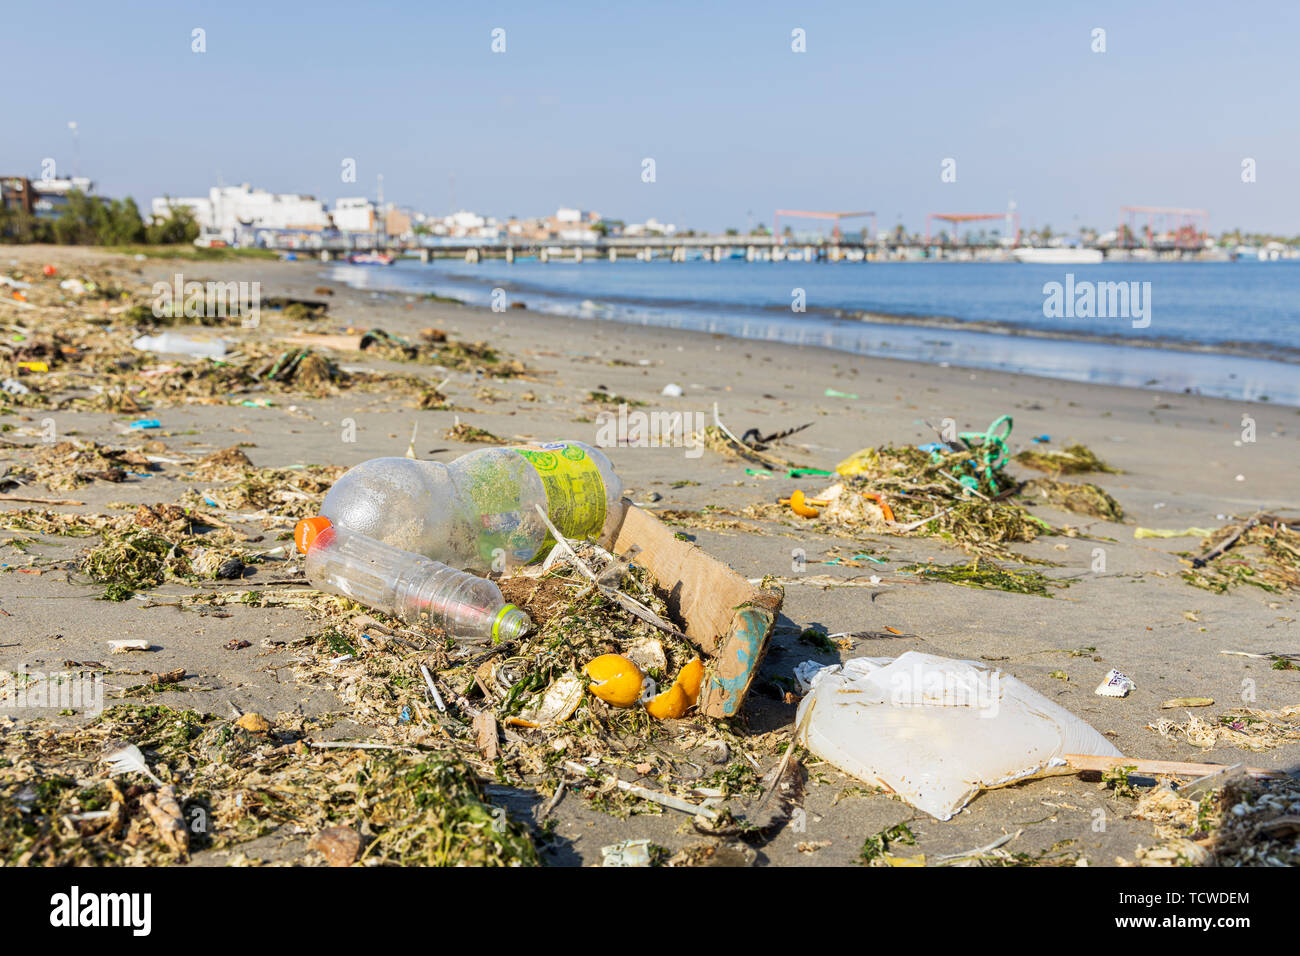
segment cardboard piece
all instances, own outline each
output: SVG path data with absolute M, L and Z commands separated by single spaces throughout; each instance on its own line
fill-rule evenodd
M 625 515 L 614 541 L 613 551 L 621 557 L 636 549 L 632 562 L 649 570 L 664 591 L 670 616 L 699 650 L 707 665 L 698 705 L 700 712 L 710 717 L 727 717 L 737 714 L 765 651 L 784 596 L 781 587 L 760 588 L 751 584 L 733 570 L 692 543 L 678 539 L 670 529 L 651 514 L 625 500 Z
M 361 344 L 364 334 L 332 334 L 303 333 L 294 335 L 281 337 L 281 341 L 291 345 L 321 348 L 337 351 L 361 351 Z

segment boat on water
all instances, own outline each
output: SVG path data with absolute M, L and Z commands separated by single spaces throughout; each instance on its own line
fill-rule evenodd
M 1020 262 L 1035 264 L 1073 265 L 1102 263 L 1104 257 L 1103 251 L 1096 249 L 1072 248 L 1065 247 L 1053 248 L 1020 247 L 1012 250 L 1013 257 Z
M 350 264 L 363 265 L 392 265 L 395 260 L 394 256 L 385 253 L 369 252 L 353 253 L 349 255 L 347 260 Z

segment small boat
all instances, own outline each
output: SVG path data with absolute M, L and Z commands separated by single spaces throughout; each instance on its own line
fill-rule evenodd
M 353 253 L 349 255 L 347 261 L 352 264 L 361 265 L 392 265 L 395 260 L 394 256 L 385 253 L 369 252 Z
M 1011 251 L 1014 258 L 1021 262 L 1035 264 L 1073 265 L 1084 264 L 1098 264 L 1104 261 L 1104 253 L 1097 249 L 1071 248 L 1048 248 L 1020 247 Z

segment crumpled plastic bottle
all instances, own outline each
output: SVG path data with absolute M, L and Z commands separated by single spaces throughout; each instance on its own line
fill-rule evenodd
M 326 496 L 320 512 L 335 525 L 462 569 L 503 571 L 526 564 L 546 553 L 554 542 L 535 506 L 540 504 L 561 534 L 570 539 L 611 539 L 622 518 L 622 483 L 605 454 L 579 441 L 561 441 L 478 450 L 464 455 L 447 464 L 396 457 L 371 459 L 353 467 L 337 480 Z

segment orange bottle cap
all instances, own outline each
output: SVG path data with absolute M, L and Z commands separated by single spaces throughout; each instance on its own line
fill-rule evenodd
M 295 543 L 298 551 L 305 554 L 318 534 L 332 527 L 331 521 L 321 515 L 301 520 L 296 525 L 294 535 Z

